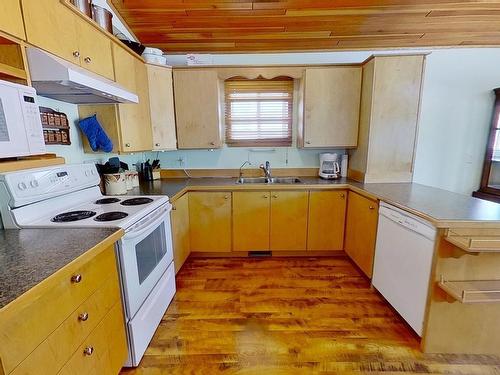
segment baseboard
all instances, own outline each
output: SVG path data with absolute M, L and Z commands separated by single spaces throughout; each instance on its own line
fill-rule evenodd
M 346 253 L 342 250 L 322 251 L 309 251 L 306 250 L 302 251 L 273 251 L 271 257 L 346 257 Z M 217 258 L 240 257 L 248 257 L 248 252 L 191 252 L 190 256 L 197 258 Z

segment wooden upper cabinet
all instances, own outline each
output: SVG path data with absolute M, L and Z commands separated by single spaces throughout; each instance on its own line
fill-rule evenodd
M 372 275 L 378 219 L 378 202 L 351 191 L 348 196 L 348 203 L 346 223 L 345 250 L 347 254 L 370 279 Z
M 152 149 L 152 136 L 149 97 L 148 77 L 145 64 L 140 60 L 121 47 L 113 43 L 113 51 L 116 79 L 119 84 L 138 95 L 140 103 L 118 104 L 119 119 L 120 147 L 120 152 L 128 152 L 147 151 Z
M 273 191 L 271 194 L 271 203 L 270 248 L 273 251 L 300 251 L 306 249 L 308 210 L 308 191 Z
M 171 68 L 147 64 L 148 81 L 149 89 L 150 109 L 152 130 L 153 142 L 153 150 L 174 150 L 177 148 L 175 116 L 173 93 L 173 81 Z
M 347 195 L 347 191 L 311 191 L 309 198 L 308 238 L 307 245 L 307 250 L 323 251 L 334 250 L 343 250 L 344 240 L 344 235 Z
M 22 0 L 22 7 L 25 24 L 27 41 L 31 44 L 54 54 L 75 64 L 80 65 L 79 49 L 78 42 L 76 15 L 58 0 L 35 1 L 31 0 Z
M 270 192 L 266 191 L 260 191 L 256 192 L 233 192 L 233 251 L 248 251 L 269 250 L 270 242 Z
M 303 119 L 299 127 L 299 147 L 319 148 L 324 147 L 357 147 L 362 71 L 360 67 L 327 67 L 325 68 L 307 68 L 304 77 Z
M 174 89 L 175 109 L 177 126 L 178 149 L 203 149 L 218 148 L 222 147 L 222 142 L 219 109 L 219 84 L 216 70 L 202 69 L 185 69 L 183 70 L 174 70 L 173 74 L 174 80 Z
M 20 39 L 26 39 L 23 21 L 20 4 L 20 0 L 2 0 L 0 3 L 0 31 L 4 32 Z
M 75 21 L 77 26 L 78 36 L 78 41 L 80 56 L 80 65 L 86 69 L 105 77 L 111 80 L 115 79 L 113 64 L 113 59 L 111 47 L 112 43 L 108 37 L 98 31 L 91 25 L 87 22 L 75 16 Z
M 190 244 L 192 252 L 231 252 L 231 214 L 232 210 L 231 197 L 231 192 L 190 192 L 189 197 Z

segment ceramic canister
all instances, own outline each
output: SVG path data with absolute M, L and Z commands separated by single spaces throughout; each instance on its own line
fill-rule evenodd
M 106 195 L 119 195 L 126 194 L 127 190 L 127 186 L 125 173 L 116 173 L 112 174 L 104 174 L 104 179 L 105 185 Z

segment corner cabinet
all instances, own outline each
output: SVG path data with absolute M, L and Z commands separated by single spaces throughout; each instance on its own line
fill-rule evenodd
M 189 195 L 189 212 L 190 234 L 190 246 L 192 252 L 230 252 L 232 243 L 231 238 L 231 234 L 232 192 L 191 192 Z
M 208 69 L 189 68 L 187 69 L 174 69 L 173 73 L 174 83 L 174 89 L 175 109 L 177 125 L 177 137 L 179 149 L 205 149 L 218 148 L 222 147 L 221 126 L 219 104 L 219 82 L 216 70 Z
M 361 67 L 335 67 L 315 68 L 305 68 L 303 98 L 302 121 L 299 122 L 298 146 L 306 148 L 341 147 L 357 147 L 362 71 Z
M 173 85 L 172 68 L 146 64 L 148 78 L 150 111 L 153 142 L 153 150 L 174 150 L 177 148 L 176 133 L 175 114 L 173 92 Z
M 370 278 L 372 277 L 374 256 L 375 252 L 375 245 L 378 221 L 378 202 L 357 193 L 350 191 L 348 197 L 345 243 L 345 252 L 364 273 Z
M 99 122 L 113 142 L 113 152 L 128 153 L 152 150 L 152 137 L 148 80 L 148 74 L 144 62 L 113 42 L 113 51 L 116 79 L 117 83 L 128 90 L 137 94 L 139 98 L 139 103 L 103 105 L 78 105 L 80 119 L 96 114 Z M 84 151 L 93 153 L 86 139 L 84 139 Z

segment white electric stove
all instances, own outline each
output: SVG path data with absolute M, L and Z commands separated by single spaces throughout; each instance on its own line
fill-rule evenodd
M 126 366 L 137 366 L 141 359 L 165 311 L 175 294 L 175 278 L 170 217 L 171 205 L 167 196 L 103 196 L 98 186 L 100 181 L 95 165 L 91 164 L 76 164 L 26 170 L 0 174 L 0 210 L 3 226 L 7 229 L 38 228 L 90 228 L 95 227 L 122 228 L 126 233 L 116 245 L 117 257 L 119 261 L 120 275 L 128 337 L 129 357 Z

